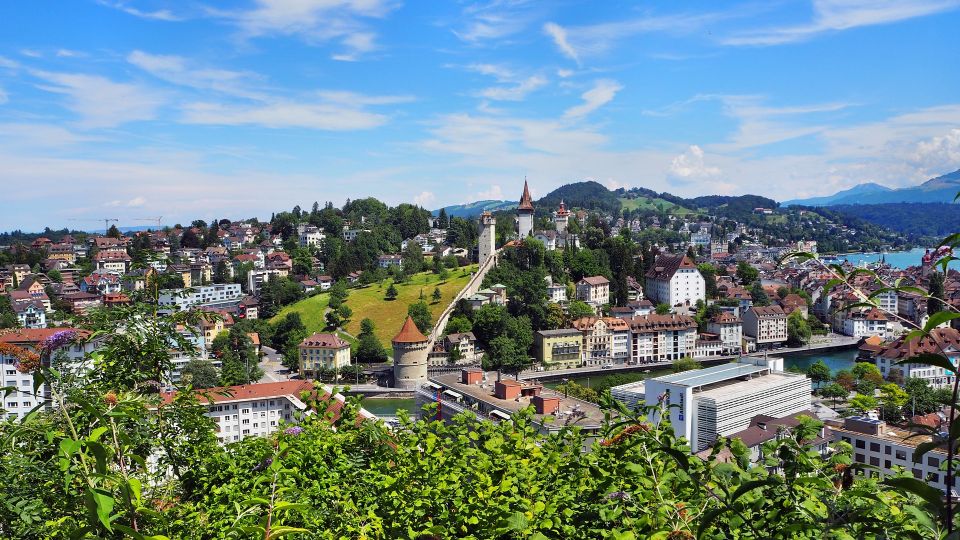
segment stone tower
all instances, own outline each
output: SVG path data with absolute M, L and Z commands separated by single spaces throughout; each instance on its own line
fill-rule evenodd
M 521 240 L 532 234 L 533 226 L 534 209 L 526 180 L 525 179 L 523 193 L 518 206 L 518 235 Z
M 478 254 L 478 262 L 482 264 L 495 253 L 495 243 L 496 235 L 495 230 L 496 220 L 492 214 L 488 211 L 484 211 L 480 217 L 480 228 Z
M 554 220 L 555 225 L 557 233 L 565 233 L 567 229 L 569 218 L 570 213 L 565 207 L 565 203 L 561 200 L 558 211 L 556 213 Z
M 392 340 L 394 367 L 394 387 L 414 390 L 427 382 L 428 370 L 428 340 L 417 327 L 412 318 L 408 316 L 401 330 Z

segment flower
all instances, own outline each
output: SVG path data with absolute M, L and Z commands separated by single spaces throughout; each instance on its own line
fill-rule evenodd
M 622 491 L 618 491 L 607 494 L 607 500 L 614 500 L 629 501 L 631 497 L 629 493 Z
M 299 426 L 293 426 L 285 429 L 284 434 L 291 436 L 298 436 L 303 432 L 303 428 Z
M 40 365 L 40 355 L 30 350 L 6 343 L 0 343 L 0 355 L 4 355 L 12 357 L 15 362 L 17 370 L 23 373 L 28 373 L 37 369 Z
M 675 530 L 670 532 L 667 536 L 667 540 L 692 540 L 695 538 L 693 534 L 688 531 L 682 530 Z
M 252 469 L 252 472 L 258 472 L 263 470 L 269 467 L 273 462 L 273 458 L 271 457 L 266 458 L 259 464 Z
M 76 330 L 61 330 L 49 336 L 40 343 L 39 348 L 43 351 L 48 353 L 56 350 L 74 341 L 77 336 Z
M 118 396 L 112 391 L 106 393 L 103 397 L 104 402 L 111 407 L 115 406 L 118 402 Z

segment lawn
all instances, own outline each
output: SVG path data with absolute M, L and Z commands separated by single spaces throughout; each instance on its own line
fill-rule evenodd
M 448 280 L 440 282 L 439 277 L 431 272 L 425 272 L 414 275 L 405 283 L 397 284 L 398 297 L 391 301 L 384 300 L 384 295 L 392 280 L 386 280 L 381 284 L 374 284 L 350 290 L 346 304 L 354 313 L 344 330 L 355 337 L 360 331 L 360 322 L 365 318 L 370 318 L 375 323 L 375 333 L 383 344 L 388 347 L 393 337 L 399 330 L 406 316 L 408 305 L 415 303 L 419 300 L 421 290 L 435 320 L 446 307 L 452 299 L 469 281 L 471 271 L 475 270 L 476 265 L 451 270 Z M 325 324 L 324 313 L 329 300 L 329 293 L 322 293 L 284 308 L 270 322 L 275 322 L 289 313 L 295 311 L 299 313 L 309 333 L 324 331 Z M 432 297 L 433 289 L 439 285 L 442 297 L 439 302 L 433 304 Z
M 633 210 L 640 209 L 664 211 L 671 214 L 678 215 L 690 214 L 691 210 L 659 198 L 638 197 L 636 198 L 620 198 L 623 210 Z

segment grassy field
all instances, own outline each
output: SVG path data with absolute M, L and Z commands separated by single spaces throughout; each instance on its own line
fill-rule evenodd
M 397 284 L 398 297 L 392 301 L 384 301 L 384 295 L 390 284 L 389 279 L 380 284 L 373 284 L 362 288 L 350 289 L 347 304 L 354 313 L 344 330 L 355 337 L 360 331 L 360 322 L 365 318 L 370 318 L 375 324 L 375 332 L 382 343 L 388 347 L 392 338 L 399 330 L 406 316 L 408 305 L 415 303 L 419 300 L 421 290 L 435 320 L 446 307 L 452 299 L 469 281 L 470 273 L 477 267 L 474 265 L 450 271 L 449 279 L 440 283 L 439 277 L 431 272 L 425 272 L 414 275 L 405 283 Z M 292 312 L 299 312 L 309 333 L 324 331 L 325 322 L 324 315 L 329 299 L 329 293 L 322 293 L 286 307 L 279 312 L 270 322 L 275 322 Z M 442 297 L 438 303 L 432 303 L 432 292 L 439 285 Z
M 623 210 L 634 210 L 638 209 L 657 210 L 662 209 L 670 214 L 681 215 L 688 214 L 693 212 L 689 209 L 659 198 L 655 198 L 640 197 L 636 198 L 620 198 Z

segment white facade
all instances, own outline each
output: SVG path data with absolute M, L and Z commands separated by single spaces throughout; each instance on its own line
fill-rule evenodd
M 669 256 L 658 256 L 654 266 L 647 275 L 645 293 L 654 303 L 664 303 L 672 306 L 683 305 L 694 306 L 698 300 L 705 301 L 705 280 L 697 268 L 686 256 L 677 255 Z
M 567 301 L 567 286 L 560 284 L 547 285 L 547 293 L 549 301 L 555 303 L 561 303 Z
M 299 231 L 299 245 L 302 247 L 306 247 L 319 246 L 321 242 L 325 239 L 325 235 L 315 226 L 307 225 L 309 226 L 298 227 Z
M 158 301 L 160 307 L 177 311 L 188 309 L 195 306 L 214 306 L 220 304 L 236 303 L 244 297 L 240 284 L 217 284 L 211 285 L 194 287 L 187 289 L 168 289 L 161 291 Z

